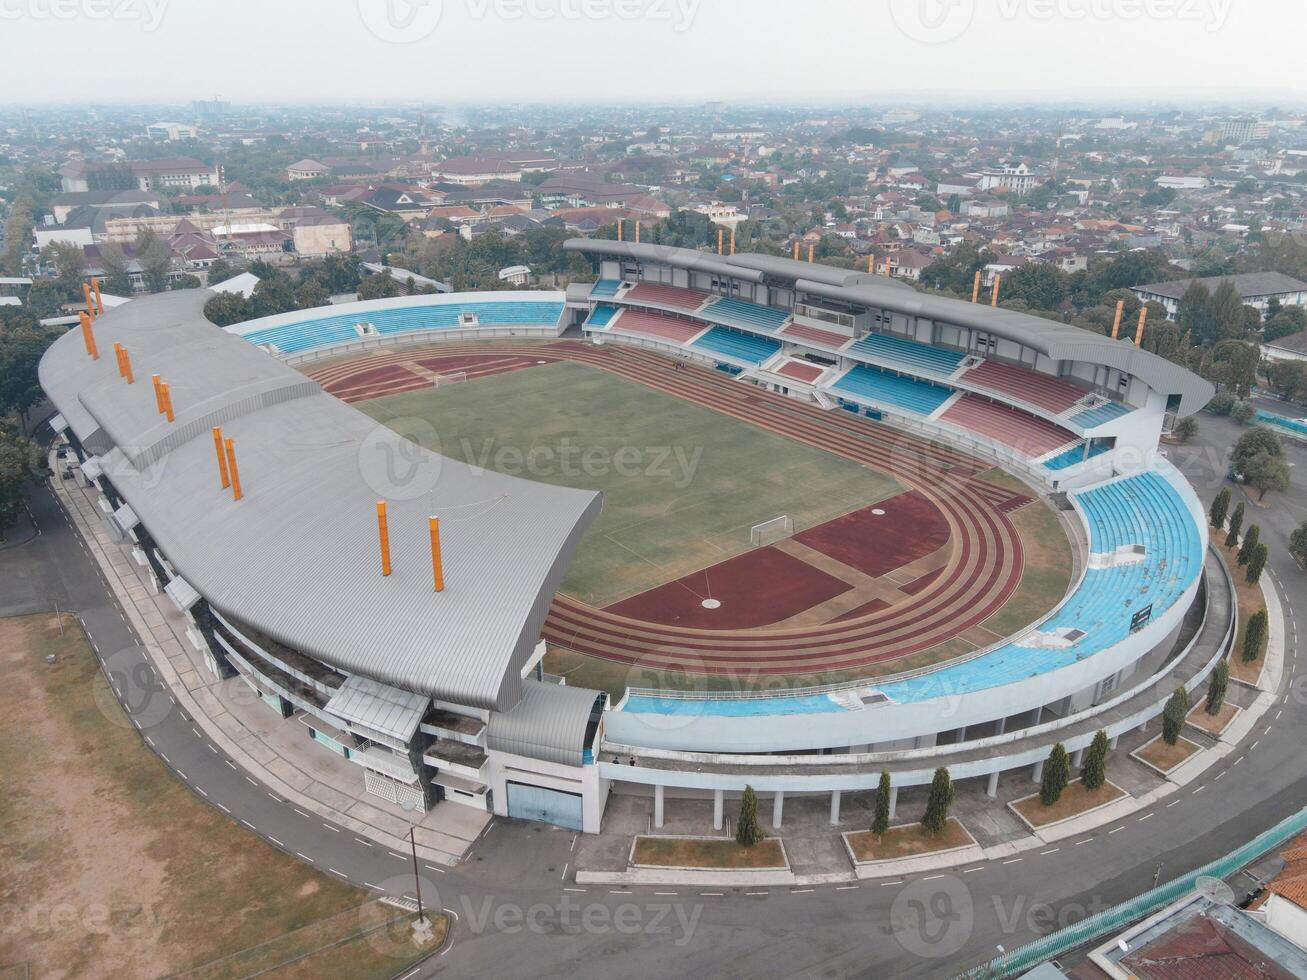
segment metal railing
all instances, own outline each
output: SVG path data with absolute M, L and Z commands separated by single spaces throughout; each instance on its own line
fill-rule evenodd
M 1068 927 L 1025 944 L 992 959 L 987 963 L 958 975 L 958 980 L 978 980 L 1011 976 L 1143 918 L 1194 891 L 1199 877 L 1226 878 L 1268 852 L 1282 845 L 1307 828 L 1307 808 L 1287 818 L 1234 851 L 1205 865 Z

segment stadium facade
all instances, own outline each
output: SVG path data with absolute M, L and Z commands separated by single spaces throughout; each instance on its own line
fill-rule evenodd
M 245 684 L 289 725 L 358 766 L 366 789 L 393 802 L 428 807 L 444 800 L 596 832 L 613 787 L 652 792 L 660 825 L 664 795 L 712 795 L 719 827 L 725 798 L 749 784 L 772 797 L 777 822 L 787 793 L 830 793 L 835 814 L 843 792 L 873 788 L 883 769 L 901 786 L 923 784 L 943 764 L 958 778 L 987 777 L 992 794 L 999 773 L 1038 765 L 1056 740 L 1076 753 L 1102 728 L 1113 738 L 1157 715 L 1177 684 L 1195 688 L 1227 648 L 1235 626 L 1227 574 L 1207 548 L 1203 510 L 1191 486 L 1156 453 L 1161 432 L 1212 396 L 1206 381 L 1129 343 L 1004 309 L 950 300 L 849 270 L 763 255 L 724 255 L 624 242 L 575 240 L 565 246 L 592 259 L 598 280 L 557 293 L 511 292 L 418 296 L 299 311 L 219 330 L 202 316 L 208 291 L 184 291 L 136 300 L 95 320 L 96 359 L 75 331 L 55 342 L 41 363 L 41 383 L 59 412 L 51 424 L 76 453 L 76 476 L 98 489 L 107 525 L 189 620 L 191 640 L 214 676 Z M 1074 519 L 1082 534 L 1071 589 L 1055 608 L 1011 638 L 927 669 L 840 686 L 731 694 L 675 685 L 627 690 L 618 703 L 543 673 L 542 623 L 571 556 L 602 503 L 597 495 L 480 471 L 421 448 L 325 392 L 294 365 L 379 348 L 472 339 L 557 337 L 572 328 L 599 344 L 630 344 L 700 363 L 773 392 L 954 445 L 1021 475 Z M 375 504 L 387 502 L 391 573 L 381 574 Z M 442 589 L 435 588 L 428 517 L 439 516 Z M 240 474 L 222 474 L 223 439 L 230 439 Z M 126 349 L 136 381 L 129 385 L 110 351 Z M 168 384 L 170 412 L 160 413 L 152 377 Z

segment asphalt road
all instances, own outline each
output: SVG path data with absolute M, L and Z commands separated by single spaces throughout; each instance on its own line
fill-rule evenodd
M 808 888 L 719 889 L 659 887 L 620 889 L 575 886 L 569 871 L 573 833 L 498 817 L 458 870 L 422 866 L 424 899 L 458 916 L 444 952 L 406 976 L 627 977 L 686 975 L 770 977 L 943 977 L 1128 897 L 1150 888 L 1159 869 L 1163 880 L 1222 855 L 1307 804 L 1301 747 L 1307 740 L 1307 685 L 1298 681 L 1297 605 L 1307 616 L 1303 576 L 1287 556 L 1287 534 L 1307 517 L 1307 451 L 1292 448 L 1295 487 L 1250 513 L 1272 547 L 1272 566 L 1290 624 L 1282 699 L 1237 752 L 1156 807 L 1094 832 L 1017 858 L 901 880 Z M 326 872 L 374 890 L 413 893 L 409 857 L 372 845 L 285 802 L 242 774 L 207 740 L 161 686 L 94 562 L 49 489 L 39 488 L 30 501 L 39 536 L 0 552 L 0 616 L 60 608 L 77 614 L 145 741 L 197 794 L 276 846 Z M 1224 451 L 1239 431 L 1226 420 L 1202 416 L 1200 434 L 1191 446 L 1170 448 L 1170 457 L 1209 501 L 1222 484 Z

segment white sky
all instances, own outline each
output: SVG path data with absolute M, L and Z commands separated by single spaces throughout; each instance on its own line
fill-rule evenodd
M 417 0 L 120 0 L 0 0 L 0 102 L 181 101 L 218 94 L 232 101 L 375 101 L 400 102 L 780 100 L 853 96 L 1004 95 L 1024 100 L 1101 93 L 1117 99 L 1262 93 L 1289 101 L 1307 88 L 1293 53 L 1307 29 L 1307 4 L 1299 0 Z M 410 43 L 392 43 L 377 35 L 397 34 Z

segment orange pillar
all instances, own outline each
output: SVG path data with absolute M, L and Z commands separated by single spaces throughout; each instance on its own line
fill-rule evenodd
M 617 222 L 617 241 L 623 241 L 623 220 L 619 218 Z
M 800 246 L 799 242 L 796 240 L 793 245 L 793 258 L 795 261 L 799 260 L 799 256 Z
M 125 371 L 123 359 L 123 349 L 120 343 L 114 342 L 114 352 L 119 375 L 121 377 L 125 376 Z
M 723 249 L 724 229 L 719 227 L 717 238 L 717 253 L 719 256 L 723 254 Z
M 160 376 L 157 374 L 152 374 L 152 380 L 156 401 L 156 410 L 160 415 L 165 411 L 164 406 Z
M 635 222 L 635 236 L 634 241 L 638 244 L 641 240 L 641 222 L 638 218 Z
M 104 314 L 104 307 L 101 294 L 100 285 L 98 278 L 92 278 L 92 287 L 96 301 L 97 313 Z
M 84 342 L 88 355 L 94 359 L 98 359 L 98 350 L 94 337 L 90 314 L 83 312 L 79 314 Z
M 243 493 L 239 477 L 233 440 L 225 437 L 224 443 L 228 469 L 234 500 L 238 501 L 242 499 Z
M 995 277 L 992 290 L 991 306 L 997 307 L 1000 289 L 1001 276 L 996 274 Z
M 166 417 L 169 422 L 175 421 L 169 386 L 167 382 L 160 382 L 159 391 Z
M 814 260 L 815 248 L 815 244 L 809 244 L 808 248 L 807 257 L 807 261 L 811 264 Z
M 974 304 L 978 301 L 978 297 L 981 284 L 982 274 L 978 269 L 974 274 L 973 283 L 973 289 L 971 302 Z
M 221 488 L 226 489 L 230 487 L 230 482 L 221 426 L 214 426 L 212 430 Z
M 87 310 L 90 316 L 94 318 L 96 312 L 96 308 L 93 301 L 89 284 L 82 282 L 82 289 Z
M 1135 339 L 1135 346 L 1141 346 L 1144 333 L 1147 310 L 1146 306 L 1140 308 L 1140 311 Z
M 130 352 L 124 347 L 122 350 L 122 360 L 125 377 L 129 385 L 134 384 L 134 376 L 130 358 Z
M 867 261 L 867 274 L 874 274 L 874 262 L 875 258 L 874 254 L 868 256 Z
M 429 521 L 429 531 L 431 547 L 434 588 L 435 592 L 442 592 L 444 587 L 443 568 L 439 529 L 439 521 L 438 517 L 430 516 Z
M 1123 314 L 1124 300 L 1118 300 L 1116 307 L 1114 321 L 1111 334 L 1112 339 L 1117 339 L 1119 336 L 1119 331 Z
M 735 254 L 736 230 L 733 225 L 730 232 L 730 239 L 729 254 L 733 256 Z
M 381 570 L 383 576 L 389 576 L 391 572 L 391 562 L 388 531 L 387 509 L 385 501 L 377 501 L 376 505 L 380 548 Z

